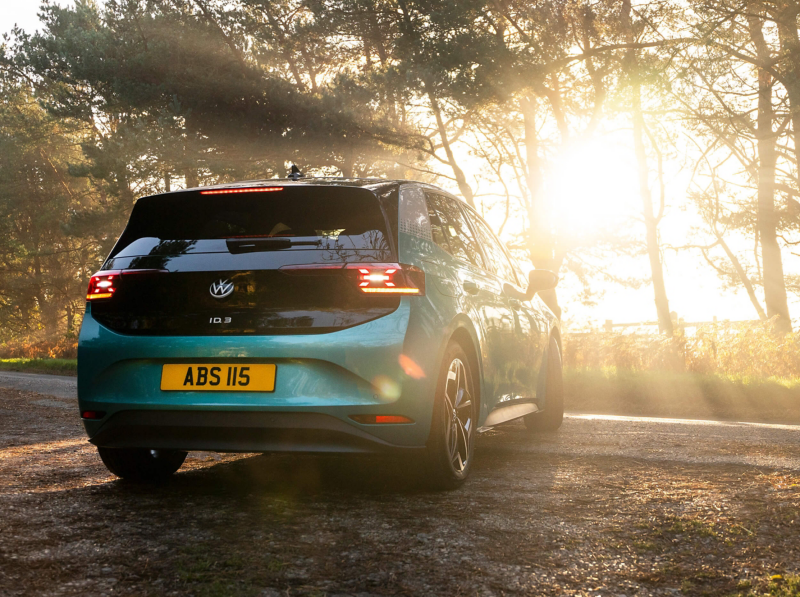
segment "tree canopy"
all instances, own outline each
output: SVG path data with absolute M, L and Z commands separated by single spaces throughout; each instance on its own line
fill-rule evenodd
M 572 281 L 571 299 L 590 301 L 597 283 L 653 284 L 654 312 L 663 331 L 673 331 L 663 265 L 672 250 L 690 254 L 731 288 L 744 290 L 758 318 L 774 320 L 776 330 L 791 330 L 790 306 L 800 285 L 791 250 L 799 242 L 800 8 L 794 0 L 705 0 L 701 2 L 610 0 L 469 0 L 446 3 L 423 0 L 105 0 L 79 0 L 71 7 L 41 4 L 42 32 L 31 35 L 17 29 L 4 41 L 0 58 L 0 226 L 0 318 L 6 339 L 29 333 L 71 334 L 80 316 L 86 282 L 117 238 L 137 196 L 237 179 L 283 176 L 292 163 L 311 174 L 413 178 L 443 184 L 478 208 L 522 260 L 559 271 Z M 588 147 L 614 147 L 630 157 L 629 184 L 638 202 L 618 219 L 580 228 L 573 221 L 588 200 L 570 207 L 562 192 L 564 156 Z M 664 229 L 676 213 L 684 213 L 680 242 L 665 242 Z M 614 260 L 641 260 L 646 268 L 631 275 L 613 268 Z M 607 204 L 614 194 L 589 182 L 580 187 Z M 590 159 L 580 158 L 571 177 L 594 176 Z

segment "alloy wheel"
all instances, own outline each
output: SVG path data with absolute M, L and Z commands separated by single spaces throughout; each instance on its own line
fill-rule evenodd
M 452 466 L 457 473 L 463 473 L 468 465 L 472 449 L 472 437 L 474 424 L 473 417 L 473 403 L 471 389 L 471 378 L 464 362 L 459 358 L 454 358 L 448 369 L 444 395 L 444 407 L 445 441 Z

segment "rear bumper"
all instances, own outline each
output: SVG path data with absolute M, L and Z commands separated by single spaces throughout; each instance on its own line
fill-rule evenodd
M 382 453 L 416 449 L 392 444 L 329 415 L 313 413 L 274 412 L 166 411 L 131 410 L 118 412 L 108 418 L 89 440 L 100 447 L 120 448 L 148 447 L 153 449 L 204 450 L 223 452 L 257 452 Z
M 164 337 L 119 335 L 94 321 L 89 308 L 83 320 L 78 349 L 78 393 L 80 410 L 106 412 L 105 419 L 83 421 L 91 442 L 104 446 L 197 449 L 244 452 L 281 450 L 344 451 L 374 451 L 375 447 L 423 447 L 428 440 L 438 366 L 437 347 L 441 342 L 415 330 L 409 300 L 405 298 L 395 312 L 362 325 L 327 334 L 282 336 Z M 161 370 L 164 363 L 272 363 L 277 365 L 275 392 L 160 391 Z M 404 415 L 416 423 L 403 425 L 361 425 L 349 417 L 363 414 Z M 401 355 L 410 357 L 423 369 L 423 376 L 408 376 L 400 365 Z M 172 422 L 168 425 L 158 423 L 162 413 Z M 429 334 L 440 335 L 444 330 L 424 328 Z

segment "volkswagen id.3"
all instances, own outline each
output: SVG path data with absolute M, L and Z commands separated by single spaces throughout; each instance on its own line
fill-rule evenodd
M 78 349 L 78 387 L 80 411 L 88 435 L 110 472 L 127 479 L 156 479 L 176 472 L 190 450 L 230 452 L 407 452 L 427 477 L 443 488 L 460 485 L 471 470 L 476 433 L 520 417 L 531 430 L 556 430 L 562 422 L 560 321 L 536 293 L 554 288 L 558 279 L 550 271 L 534 270 L 526 277 L 489 226 L 473 209 L 441 189 L 417 182 L 310 178 L 242 182 L 139 198 L 124 231 L 100 271 L 91 277 Z

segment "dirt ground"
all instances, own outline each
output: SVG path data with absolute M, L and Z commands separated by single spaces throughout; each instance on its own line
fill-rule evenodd
M 0 391 L 0 595 L 247 595 L 271 597 L 282 595 L 725 595 L 768 590 L 797 595 L 792 575 L 800 573 L 800 430 L 786 427 L 651 421 L 626 418 L 569 417 L 558 434 L 530 437 L 518 423 L 480 436 L 472 479 L 459 491 L 438 493 L 416 486 L 410 473 L 395 461 L 301 456 L 240 456 L 192 453 L 178 475 L 161 486 L 136 486 L 110 476 L 84 437 L 74 400 L 7 389 Z

